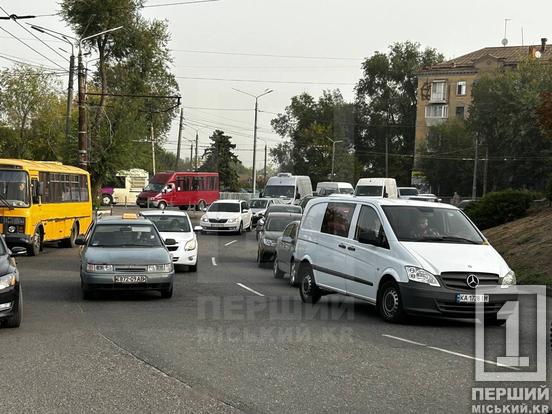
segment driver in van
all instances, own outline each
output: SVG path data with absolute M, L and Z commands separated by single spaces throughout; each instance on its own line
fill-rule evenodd
M 412 236 L 417 239 L 421 239 L 429 237 L 438 237 L 439 233 L 435 229 L 430 226 L 429 219 L 426 215 L 421 214 L 416 218 L 416 223 Z

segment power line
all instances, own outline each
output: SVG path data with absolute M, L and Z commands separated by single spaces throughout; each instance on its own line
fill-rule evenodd
M 284 84 L 314 85 L 331 85 L 352 86 L 356 85 L 355 83 L 341 82 L 324 82 L 302 81 L 293 81 L 271 80 L 245 79 L 218 78 L 199 77 L 176 76 L 177 79 L 190 80 L 222 81 L 229 82 L 238 82 L 261 83 Z
M 182 106 L 182 108 L 194 110 L 201 110 L 222 111 L 230 111 L 249 112 L 254 111 L 254 109 L 238 108 L 222 108 L 204 107 L 186 106 Z
M 276 58 L 299 59 L 326 60 L 335 60 L 358 61 L 362 61 L 364 58 L 356 57 L 339 57 L 317 56 L 284 55 L 272 54 L 247 53 L 243 52 L 235 52 L 213 51 L 200 50 L 184 49 L 168 49 L 174 52 L 191 53 L 204 54 L 227 55 L 242 56 L 265 57 Z
M 163 7 L 180 5 L 195 4 L 201 3 L 216 2 L 221 1 L 219 0 L 197 0 L 193 1 L 186 1 L 167 3 L 149 5 L 145 5 L 141 7 L 143 8 L 150 8 Z

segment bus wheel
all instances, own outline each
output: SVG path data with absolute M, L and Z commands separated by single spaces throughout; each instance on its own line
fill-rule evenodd
M 159 201 L 158 208 L 161 210 L 165 210 L 167 206 L 167 204 L 165 202 L 161 201 L 160 203 Z
M 203 211 L 203 210 L 206 206 L 206 204 L 204 200 L 200 200 L 198 204 L 197 203 L 196 211 Z
M 113 202 L 112 196 L 108 194 L 103 194 L 101 200 L 101 204 L 104 206 L 110 206 Z
M 74 248 L 75 246 L 75 240 L 77 236 L 78 230 L 78 224 L 75 222 L 72 227 L 70 237 L 62 240 L 60 243 L 60 247 L 69 248 Z
M 28 256 L 38 256 L 40 252 L 42 249 L 42 241 L 43 239 L 41 229 L 37 228 L 32 238 L 32 242 L 31 244 L 27 246 L 27 252 Z

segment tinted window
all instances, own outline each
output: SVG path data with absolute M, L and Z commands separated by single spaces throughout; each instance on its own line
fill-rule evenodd
M 295 223 L 290 223 L 285 229 L 283 233 L 283 236 L 286 237 L 291 237 L 294 229 Z
M 355 204 L 347 203 L 329 203 L 324 215 L 321 228 L 321 232 L 335 235 L 343 237 L 347 237 L 348 235 L 352 217 L 355 209 Z
M 414 195 L 414 196 L 419 194 L 417 189 L 413 188 L 404 188 L 399 190 L 401 196 L 402 195 L 408 195 L 406 196 Z
M 361 186 L 357 186 L 356 189 L 356 195 L 359 196 L 364 196 L 381 197 L 383 193 L 383 187 L 381 186 L 365 185 Z
M 161 242 L 155 229 L 152 225 L 141 225 L 101 224 L 96 226 L 90 240 L 89 246 L 94 247 L 158 247 L 162 246 Z
M 238 203 L 233 203 L 217 202 L 219 203 L 214 203 L 209 207 L 208 211 L 211 212 L 234 212 L 239 213 L 240 211 L 240 204 Z
M 264 195 L 265 197 L 274 198 L 284 197 L 287 198 L 294 198 L 295 186 L 287 186 L 283 185 L 281 186 L 268 186 L 265 188 Z
M 191 231 L 189 223 L 188 218 L 183 216 L 176 216 L 164 215 L 154 216 L 148 215 L 146 218 L 153 222 L 157 228 L 161 232 L 189 232 Z
M 295 217 L 269 217 L 267 222 L 265 226 L 266 231 L 281 232 L 283 232 L 287 225 L 295 219 Z
M 340 194 L 353 194 L 354 192 L 352 188 L 340 188 L 339 191 Z
M 361 239 L 368 240 L 382 240 L 384 236 L 382 224 L 377 213 L 373 208 L 364 205 L 361 208 L 355 231 L 355 240 L 360 241 Z
M 271 204 L 268 209 L 267 212 L 283 212 L 296 213 L 301 214 L 302 210 L 301 206 L 296 205 L 282 204 Z
M 320 231 L 325 211 L 326 211 L 327 203 L 318 203 L 311 207 L 307 212 L 302 222 L 301 228 L 305 229 L 310 230 Z
M 87 176 L 83 175 L 72 174 L 50 173 L 42 172 L 38 175 L 40 180 L 43 184 L 43 190 L 42 203 L 49 203 L 74 202 L 84 201 L 88 201 L 88 181 Z

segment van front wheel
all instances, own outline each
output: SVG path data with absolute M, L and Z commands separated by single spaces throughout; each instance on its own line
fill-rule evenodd
M 302 275 L 300 285 L 300 295 L 303 302 L 306 303 L 316 304 L 320 300 L 322 293 L 316 284 L 312 270 L 313 269 L 307 268 L 301 269 L 301 273 Z
M 390 281 L 383 284 L 378 293 L 377 307 L 380 315 L 386 322 L 395 323 L 399 323 L 405 321 L 406 315 L 404 312 L 400 291 L 397 283 Z

